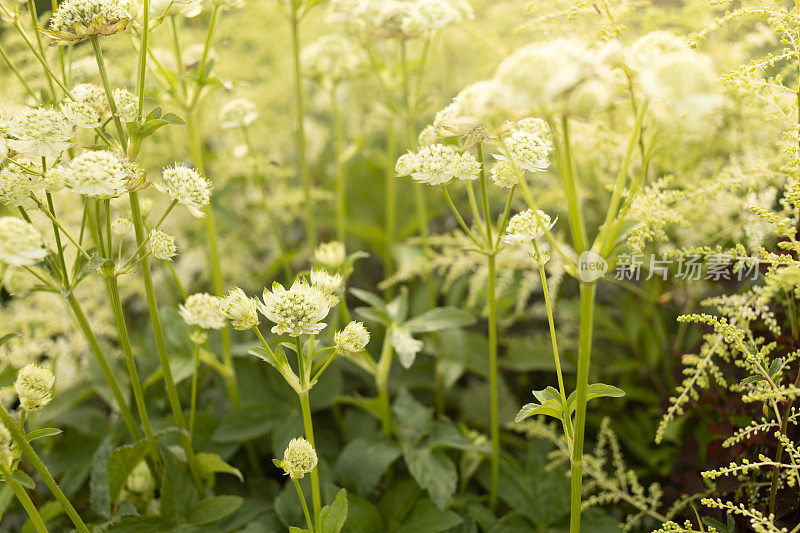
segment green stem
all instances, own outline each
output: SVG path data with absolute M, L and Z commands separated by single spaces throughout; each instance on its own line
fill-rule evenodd
M 110 297 L 120 342 L 129 376 L 138 413 L 144 430 L 144 435 L 156 466 L 160 464 L 156 442 L 146 407 L 143 392 L 139 378 L 121 303 L 116 277 L 112 274 L 106 278 L 107 291 Z
M 211 43 L 218 18 L 220 6 L 216 4 L 212 12 L 207 32 L 202 56 L 198 71 L 198 75 L 196 81 L 194 90 L 191 101 L 188 106 L 189 112 L 194 111 L 199 100 L 202 89 L 206 81 L 205 72 L 208 60 Z M 182 65 L 178 65 L 178 68 L 182 68 Z
M 47 469 L 16 424 L 4 406 L 0 405 L 0 420 L 7 427 L 13 438 L 15 444 L 21 451 L 26 460 L 30 463 L 43 480 L 45 484 L 62 507 L 76 528 L 79 533 L 89 533 L 89 529 L 86 525 Z
M 308 391 L 299 394 L 306 439 L 316 451 L 316 447 L 314 439 L 313 428 Z M 318 468 L 316 468 L 311 472 L 312 498 L 314 510 L 314 523 L 319 523 L 319 518 L 321 510 L 321 498 Z M 302 355 L 298 356 L 302 359 Z
M 379 402 L 381 406 L 381 418 L 382 430 L 386 436 L 391 436 L 394 430 L 394 423 L 391 411 L 388 389 L 388 383 L 389 375 L 393 358 L 393 350 L 389 338 L 389 331 L 387 331 L 383 344 L 381 354 L 377 366 L 375 379 Z
M 312 195 L 312 186 L 310 172 L 306 158 L 306 141 L 304 121 L 305 115 L 301 65 L 301 53 L 299 41 L 299 19 L 297 10 L 293 9 L 290 18 L 294 75 L 294 85 L 296 97 L 296 145 L 298 173 L 302 183 L 305 205 L 305 216 L 306 235 L 308 239 L 311 255 L 316 247 L 317 237 L 316 233 L 315 212 Z
M 496 259 L 494 253 L 487 255 L 488 267 L 488 293 L 489 315 L 488 319 L 489 349 L 489 368 L 490 392 L 490 431 L 492 448 L 491 461 L 490 507 L 494 512 L 497 502 L 497 492 L 499 476 L 499 439 L 498 364 L 497 316 L 495 290 L 496 278 Z
M 396 134 L 394 130 L 394 124 L 390 121 L 386 128 L 387 141 L 386 152 L 387 162 L 385 173 L 385 203 L 384 207 L 385 219 L 384 240 L 385 238 L 384 278 L 388 278 L 391 274 L 393 270 L 393 263 L 392 250 L 396 236 L 397 212 L 396 187 L 397 178 L 395 174 L 395 164 L 394 160 L 396 148 Z
M 113 90 L 110 84 L 106 69 L 101 47 L 97 36 L 91 36 L 90 39 L 98 67 L 99 72 L 108 102 L 110 111 L 116 128 L 121 148 L 124 148 L 126 144 L 126 136 L 116 105 L 113 94 Z
M 137 107 L 137 117 L 140 122 L 143 114 L 144 95 L 146 75 L 146 71 L 148 44 L 150 15 L 150 0 L 143 0 L 143 16 L 138 59 L 136 85 Z
M 570 533 L 579 533 L 580 529 L 583 465 L 583 455 L 587 401 L 588 376 L 590 363 L 596 288 L 595 283 L 580 283 L 580 323 L 578 363 L 576 388 L 577 392 L 576 402 L 577 406 L 574 428 L 575 435 L 572 454 L 571 477 L 571 506 Z
M 200 345 L 196 343 L 194 353 L 194 363 L 191 386 L 190 414 L 189 415 L 188 430 L 191 439 L 194 434 L 194 426 L 197 402 L 198 390 L 199 355 Z
M 565 115 L 562 119 L 563 147 L 563 166 L 561 170 L 562 183 L 567 200 L 569 213 L 569 223 L 575 247 L 575 251 L 579 254 L 586 250 L 588 246 L 586 234 L 585 224 L 582 213 L 580 201 L 576 186 L 576 173 L 574 160 L 572 154 L 568 119 Z
M 34 100 L 38 100 L 38 96 L 36 94 L 19 71 L 15 64 L 7 54 L 7 53 L 1 43 L 0 46 L 0 57 L 5 61 L 9 68 L 16 76 L 26 91 Z
M 106 357 L 96 338 L 87 318 L 82 309 L 73 292 L 71 290 L 67 296 L 67 301 L 79 326 L 83 333 L 101 369 L 114 397 L 125 424 L 132 438 L 135 440 L 141 439 L 141 433 L 123 395 L 119 384 L 115 375 L 112 370 Z
M 154 333 L 158 355 L 170 406 L 176 425 L 183 430 L 188 430 L 170 366 L 153 283 L 149 260 L 145 260 L 140 263 L 150 318 Z M 202 494 L 203 484 L 192 445 L 191 439 L 185 432 L 181 432 L 180 440 L 185 451 L 188 464 L 196 485 Z M 146 235 L 137 192 L 129 192 L 130 202 L 137 242 L 140 247 L 147 237 Z
M 4 460 L 0 466 L 4 479 L 7 483 L 27 513 L 36 531 L 40 533 L 48 533 L 48 530 L 42 517 L 22 485 L 17 480 L 12 477 L 12 473 L 9 467 Z
M 47 199 L 49 208 L 44 205 L 40 200 L 33 195 L 31 197 L 43 213 L 48 217 L 55 228 L 58 228 L 76 247 L 81 254 L 87 259 L 91 258 L 89 254 L 82 248 L 80 244 L 63 226 L 58 220 L 54 213 L 53 209 L 52 199 L 49 193 L 47 193 Z
M 343 162 L 344 142 L 344 129 L 341 109 L 336 92 L 336 85 L 334 84 L 331 89 L 331 104 L 334 126 L 334 151 L 336 186 L 336 215 L 337 237 L 340 242 L 346 245 L 347 233 L 347 199 L 346 195 L 347 191 L 346 175 Z
M 39 53 L 44 59 L 45 55 L 44 48 L 39 30 L 37 10 L 36 9 L 36 4 L 34 0 L 28 0 L 27 3 L 32 25 L 38 46 Z M 45 76 L 54 102 L 56 99 L 56 94 L 52 79 L 46 70 Z
M 478 239 L 465 222 L 447 189 L 445 184 L 442 184 L 441 189 L 448 205 L 453 213 L 456 217 L 462 229 L 465 233 L 479 249 L 482 247 Z
M 294 477 L 292 480 L 298 494 L 304 514 L 306 521 L 309 533 L 314 533 L 314 528 L 313 523 L 310 515 L 306 500 L 299 483 Z

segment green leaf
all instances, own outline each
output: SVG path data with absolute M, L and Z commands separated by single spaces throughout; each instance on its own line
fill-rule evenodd
M 128 476 L 133 469 L 143 459 L 146 454 L 148 449 L 148 443 L 143 439 L 133 444 L 121 446 L 115 449 L 108 459 L 108 488 L 109 502 L 112 506 L 116 506 L 120 497 Z
M 425 498 L 418 500 L 411 512 L 403 521 L 398 528 L 391 530 L 395 533 L 436 533 L 448 530 L 457 526 L 462 522 L 462 518 L 456 513 L 450 510 L 442 510 L 438 509 L 432 504 L 430 500 Z
M 405 389 L 401 389 L 392 405 L 392 409 L 397 420 L 398 430 L 398 435 L 403 443 L 410 445 L 416 444 L 420 439 L 431 431 L 433 422 L 433 409 L 419 402 Z
M 182 461 L 166 446 L 162 444 L 159 448 L 164 465 L 164 474 L 161 481 L 161 514 L 162 519 L 172 524 L 179 524 L 194 510 L 197 498 L 197 492 L 186 464 Z
M 438 307 L 425 312 L 405 322 L 404 327 L 412 333 L 432 332 L 447 329 L 463 327 L 475 323 L 475 317 L 469 312 L 453 307 Z
M 535 415 L 541 415 L 550 416 L 562 421 L 563 409 L 560 401 L 551 399 L 542 404 L 530 403 L 523 406 L 515 418 L 516 423 L 520 422 L 525 419 Z
M 404 327 L 392 327 L 388 332 L 390 344 L 397 354 L 399 362 L 406 368 L 410 368 L 415 360 L 416 356 L 423 347 L 423 342 L 414 338 L 411 334 L 409 330 Z
M 341 484 L 361 494 L 368 494 L 376 487 L 385 471 L 401 454 L 400 448 L 396 443 L 382 435 L 370 437 L 359 437 L 349 442 L 341 451 L 336 463 L 337 478 Z
M 337 494 L 333 503 L 324 507 L 320 513 L 318 529 L 320 533 L 339 533 L 343 526 L 347 517 L 348 510 L 347 493 L 345 489 L 341 489 Z
M 19 333 L 9 333 L 2 336 L 0 336 L 0 346 L 1 346 L 13 339 L 21 336 L 21 334 Z
M 768 370 L 768 373 L 771 378 L 773 378 L 779 373 L 782 368 L 783 364 L 783 358 L 777 358 L 772 361 Z
M 240 409 L 232 411 L 217 428 L 213 435 L 212 439 L 217 442 L 241 442 L 262 436 L 283 423 L 287 416 L 291 416 L 295 411 L 282 403 L 273 400 L 242 405 Z
M 90 487 L 90 503 L 93 510 L 102 516 L 110 518 L 109 471 L 109 460 L 114 450 L 111 436 L 105 438 L 95 451 L 92 457 L 91 464 Z
M 63 432 L 57 428 L 41 428 L 31 432 L 26 435 L 26 439 L 30 442 L 37 439 L 61 434 Z
M 404 458 L 408 466 L 409 471 L 419 486 L 426 490 L 434 503 L 439 509 L 445 509 L 449 502 L 451 497 L 455 493 L 458 477 L 456 467 L 452 460 L 442 451 L 428 448 L 412 449 L 404 451 Z
M 187 521 L 192 524 L 206 524 L 214 522 L 235 512 L 243 504 L 243 498 L 231 495 L 223 495 L 204 499 L 196 503 L 189 511 L 187 515 Z
M 201 474 L 212 479 L 215 473 L 226 473 L 238 477 L 241 482 L 244 482 L 243 476 L 240 470 L 232 466 L 223 460 L 219 455 L 212 453 L 201 453 L 196 453 L 196 458 Z
M 610 385 L 598 383 L 588 385 L 587 392 L 587 402 L 593 399 L 601 397 L 620 397 L 625 396 L 625 392 L 618 388 Z M 569 409 L 569 413 L 572 414 L 577 408 L 576 402 L 577 396 L 577 392 L 572 392 L 566 401 Z
M 539 402 L 543 404 L 549 400 L 555 400 L 561 403 L 561 396 L 559 392 L 551 386 L 549 386 L 544 389 L 539 391 L 532 391 L 534 396 Z
M 359 299 L 368 304 L 378 312 L 388 317 L 389 315 L 386 305 L 380 297 L 370 292 L 355 288 L 350 288 L 348 291 Z
M 24 487 L 30 490 L 34 490 L 36 486 L 35 481 L 27 474 L 23 471 L 18 469 L 13 472 L 12 477 L 20 483 Z

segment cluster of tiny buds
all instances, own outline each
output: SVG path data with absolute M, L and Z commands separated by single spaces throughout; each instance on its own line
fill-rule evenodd
M 288 476 L 293 480 L 301 479 L 307 474 L 311 473 L 317 465 L 318 460 L 316 452 L 311 444 L 304 437 L 298 437 L 291 440 L 285 450 L 282 461 L 275 461 L 276 465 L 283 469 Z
M 150 232 L 149 239 L 149 243 L 152 254 L 158 259 L 171 262 L 173 257 L 177 256 L 177 248 L 175 244 L 175 237 L 157 229 L 155 229 Z
M 337 271 L 344 265 L 346 258 L 346 251 L 345 246 L 343 243 L 336 241 L 330 241 L 332 242 L 323 243 L 318 246 L 314 252 L 314 257 L 315 261 L 333 271 Z
M 19 398 L 20 407 L 29 412 L 34 412 L 49 404 L 52 400 L 53 390 L 55 382 L 55 376 L 53 372 L 34 363 L 31 363 L 19 370 L 16 380 L 14 384 L 14 388 Z
M 343 356 L 349 356 L 363 351 L 366 347 L 370 340 L 370 334 L 363 323 L 354 321 L 348 324 L 344 329 L 335 333 L 334 338 L 334 342 L 336 353 Z

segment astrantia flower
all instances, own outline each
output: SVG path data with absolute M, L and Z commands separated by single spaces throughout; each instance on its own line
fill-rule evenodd
M 687 42 L 679 37 L 668 31 L 658 30 L 647 34 L 639 38 L 630 46 L 625 54 L 624 62 L 637 71 L 644 68 L 648 68 L 652 63 L 662 56 L 673 53 L 691 52 L 691 48 Z
M 280 463 L 285 472 L 294 480 L 303 478 L 305 474 L 311 473 L 317 465 L 318 460 L 317 455 L 312 445 L 306 439 L 299 437 L 291 440 L 288 445 L 284 453 L 283 459 Z
M 19 398 L 20 406 L 27 411 L 32 412 L 37 411 L 51 402 L 55 380 L 55 376 L 51 370 L 41 367 L 35 363 L 31 363 L 19 370 L 16 380 L 14 384 L 14 388 Z
M 64 165 L 59 165 L 47 169 L 44 174 L 43 179 L 43 186 L 46 191 L 52 193 L 57 192 L 66 187 L 69 178 L 70 172 L 69 168 Z
M 527 170 L 533 172 L 537 172 L 545 170 L 549 166 L 548 155 L 549 145 L 541 136 L 525 131 L 515 131 L 504 139 L 505 145 L 495 157 L 498 159 L 511 159 L 518 169 Z
M 311 78 L 323 82 L 336 83 L 351 78 L 357 72 L 364 62 L 363 55 L 360 48 L 355 45 L 350 39 L 338 34 L 332 34 L 323 36 L 304 48 L 302 56 L 302 62 L 305 74 Z
M 226 103 L 220 111 L 220 126 L 225 129 L 244 127 L 255 121 L 258 116 L 258 110 L 256 105 L 249 100 L 242 98 L 237 98 Z
M 127 490 L 136 494 L 148 494 L 155 489 L 155 482 L 146 461 L 140 460 L 127 476 L 126 483 Z
M 133 229 L 133 223 L 130 219 L 123 217 L 117 217 L 112 220 L 111 225 L 111 230 L 114 235 L 122 237 L 128 235 Z
M 149 239 L 150 248 L 153 255 L 157 258 L 166 261 L 172 261 L 172 258 L 177 255 L 177 248 L 175 244 L 175 237 L 168 234 L 162 231 L 155 229 L 150 232 Z
M 218 297 L 205 293 L 197 293 L 189 296 L 184 304 L 179 307 L 179 312 L 181 316 L 187 324 L 197 326 L 204 329 L 222 329 L 225 325 L 225 320 L 219 308 L 220 300 Z
M 15 207 L 19 207 L 29 203 L 33 187 L 30 177 L 24 174 L 21 169 L 15 166 L 9 166 L 0 170 L 0 203 Z
M 41 234 L 30 224 L 18 218 L 12 217 L 0 217 L 0 262 L 15 266 L 28 266 L 33 265 L 43 258 L 48 255 L 48 250 L 44 248 Z
M 352 321 L 344 329 L 335 333 L 334 337 L 334 341 L 336 352 L 341 355 L 346 356 L 361 352 L 365 349 L 370 340 L 370 333 L 361 322 Z
M 271 332 L 281 335 L 287 333 L 291 336 L 319 333 L 327 324 L 321 322 L 329 313 L 331 304 L 329 295 L 319 287 L 310 284 L 304 279 L 297 279 L 287 291 L 280 283 L 274 282 L 271 292 L 265 288 L 263 295 L 263 304 L 259 304 L 259 309 L 268 319 L 276 324 Z
M 504 188 L 511 188 L 519 183 L 519 179 L 518 175 L 519 169 L 515 170 L 510 160 L 503 158 L 505 159 L 499 159 L 491 168 L 490 178 L 495 185 Z
M 338 241 L 333 241 L 320 244 L 314 252 L 314 258 L 317 262 L 330 269 L 335 271 L 340 269 L 346 260 L 346 252 L 345 245 Z
M 115 88 L 113 91 L 113 98 L 117 109 L 117 113 L 123 123 L 134 122 L 138 119 L 138 101 L 135 95 L 125 88 Z
M 480 169 L 480 163 L 468 152 L 461 154 L 452 146 L 440 144 L 433 144 L 422 148 L 411 158 L 404 159 L 397 169 L 399 175 L 410 175 L 417 182 L 435 185 L 445 184 L 456 178 L 463 180 L 469 180 L 476 179 Z M 400 174 L 400 172 L 412 171 L 405 174 Z
M 675 52 L 661 56 L 645 67 L 639 73 L 639 79 L 642 90 L 649 96 L 663 103 L 673 112 L 683 116 L 702 115 L 712 112 L 720 103 L 719 87 L 710 58 L 693 51 Z
M 310 274 L 311 284 L 320 288 L 329 293 L 335 292 L 341 285 L 343 280 L 341 274 L 331 274 L 326 271 L 318 269 L 313 269 Z
M 61 111 L 70 123 L 77 128 L 93 128 L 100 125 L 100 115 L 94 105 L 87 101 L 73 100 L 65 100 L 60 107 Z
M 6 129 L 11 138 L 8 142 L 9 147 L 16 151 L 32 157 L 57 157 L 73 145 L 69 140 L 74 134 L 74 127 L 60 111 L 46 107 L 28 108 L 10 118 L 7 124 Z
M 93 107 L 97 113 L 99 117 L 106 117 L 109 113 L 108 101 L 104 89 L 97 85 L 89 83 L 83 83 L 74 86 L 71 91 L 73 98 L 78 102 L 87 104 Z
M 259 320 L 257 311 L 259 305 L 256 299 L 247 297 L 243 290 L 239 288 L 234 288 L 224 297 L 220 298 L 218 308 L 221 314 L 226 318 L 231 321 L 231 325 L 236 329 L 241 330 L 251 329 L 259 324 Z
M 49 28 L 41 31 L 55 39 L 54 45 L 61 46 L 78 43 L 93 36 L 104 35 L 112 35 L 125 30 L 132 20 L 127 8 L 127 3 L 122 0 L 67 0 L 60 4 L 51 19 Z
M 156 188 L 187 208 L 194 217 L 204 217 L 205 213 L 202 208 L 209 204 L 212 187 L 210 182 L 204 178 L 195 170 L 179 165 L 163 169 L 162 184 L 155 184 Z
M 550 216 L 540 210 L 533 211 L 529 209 L 513 216 L 509 221 L 503 241 L 510 244 L 523 244 L 530 243 L 532 240 L 545 234 L 546 231 L 552 228 L 556 220 L 551 220 Z
M 119 156 L 112 152 L 103 150 L 85 152 L 71 161 L 67 183 L 67 187 L 76 193 L 95 198 L 105 199 L 119 196 L 126 192 L 126 187 L 130 177 L 128 169 Z

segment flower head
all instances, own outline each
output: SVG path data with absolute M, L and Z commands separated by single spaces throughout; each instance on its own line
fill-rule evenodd
M 33 188 L 31 179 L 27 176 L 16 166 L 9 166 L 0 170 L 0 203 L 16 207 L 24 206 L 29 203 Z
M 171 262 L 173 257 L 177 255 L 177 248 L 175 244 L 175 237 L 157 229 L 155 229 L 150 232 L 149 239 L 149 243 L 152 254 L 157 258 L 162 260 Z
M 719 87 L 711 61 L 708 57 L 693 51 L 667 53 L 657 58 L 640 70 L 639 79 L 642 90 L 649 96 L 664 104 L 673 112 L 681 116 L 707 115 L 715 110 L 720 101 Z
M 69 140 L 74 134 L 74 127 L 63 113 L 53 108 L 45 107 L 28 108 L 11 117 L 6 126 L 7 131 L 11 138 L 8 142 L 8 146 L 14 150 L 32 157 L 58 157 L 61 153 L 73 145 Z
M 511 188 L 519 183 L 519 169 L 514 170 L 514 166 L 510 160 L 504 158 L 499 160 L 491 167 L 490 178 L 495 185 L 502 188 Z
M 544 138 L 534 133 L 522 130 L 514 130 L 504 141 L 506 146 L 500 149 L 500 154 L 494 156 L 498 159 L 511 159 L 518 169 L 534 172 L 539 172 L 545 170 L 549 165 L 548 156 L 549 144 Z
M 179 312 L 181 316 L 187 324 L 197 326 L 204 329 L 220 329 L 225 326 L 225 320 L 219 308 L 220 300 L 218 297 L 205 293 L 197 293 L 189 296 L 184 304 L 179 307 Z
M 543 235 L 552 228 L 556 220 L 551 220 L 550 216 L 540 210 L 528 210 L 518 213 L 511 218 L 506 229 L 506 233 L 503 237 L 504 242 L 511 244 L 522 244 L 529 243 L 534 239 Z
M 112 152 L 103 150 L 85 152 L 71 161 L 68 174 L 67 185 L 73 192 L 95 198 L 103 199 L 117 197 L 125 193 L 130 178 L 129 169 L 125 163 L 119 156 Z
M 148 466 L 146 462 L 143 460 L 138 462 L 128 475 L 126 481 L 126 486 L 129 491 L 138 494 L 149 494 L 155 487 L 155 482 Z
M 318 460 L 317 455 L 312 445 L 305 438 L 299 437 L 291 440 L 288 445 L 284 453 L 283 460 L 280 465 L 286 473 L 293 480 L 303 478 L 305 474 L 311 473 L 317 465 Z
M 15 391 L 19 397 L 21 407 L 30 412 L 37 411 L 51 402 L 55 380 L 55 376 L 51 370 L 42 367 L 34 363 L 30 363 L 19 370 L 14 386 Z
M 361 322 L 352 321 L 344 329 L 335 333 L 334 338 L 336 353 L 346 356 L 354 354 L 363 351 L 366 347 L 370 340 L 370 333 Z
M 89 105 L 97 112 L 98 116 L 102 118 L 108 116 L 109 112 L 109 107 L 107 98 L 104 89 L 97 85 L 90 83 L 76 84 L 72 89 L 71 93 L 76 102 Z
M 247 330 L 259 325 L 258 310 L 259 303 L 256 299 L 247 297 L 243 290 L 239 288 L 232 288 L 227 295 L 219 299 L 218 309 L 223 316 L 231 321 L 231 325 L 236 329 L 241 330 Z
M 257 106 L 251 101 L 243 98 L 238 98 L 230 101 L 223 106 L 220 112 L 221 127 L 224 129 L 243 127 L 247 126 L 256 120 L 259 114 Z
M 320 288 L 326 292 L 333 293 L 341 286 L 343 280 L 341 275 L 337 273 L 335 274 L 331 274 L 324 270 L 318 269 L 313 269 L 310 274 L 311 284 Z
M 330 295 L 318 286 L 309 284 L 305 279 L 297 279 L 288 290 L 278 283 L 274 283 L 271 291 L 265 289 L 263 295 L 263 304 L 259 304 L 259 309 L 268 319 L 276 324 L 272 329 L 272 333 L 294 336 L 319 333 L 327 324 L 321 322 L 329 313 L 331 305 Z
M 432 185 L 447 184 L 455 178 L 463 180 L 475 180 L 480 170 L 480 164 L 470 152 L 460 153 L 452 146 L 440 144 L 433 144 L 422 148 L 415 154 L 405 154 L 412 157 L 401 157 L 396 168 L 398 175 L 410 175 L 415 181 Z
M 68 167 L 64 165 L 58 165 L 47 169 L 44 174 L 42 183 L 46 191 L 52 193 L 60 191 L 66 187 L 69 178 L 70 172 Z
M 330 269 L 335 271 L 340 269 L 343 265 L 346 259 L 346 251 L 345 246 L 343 243 L 336 241 L 330 241 L 332 242 L 323 243 L 318 246 L 314 252 L 314 258 L 317 262 Z
M 104 35 L 112 35 L 125 30 L 132 20 L 127 8 L 127 4 L 121 0 L 66 0 L 58 8 L 53 15 L 48 29 L 43 29 L 42 32 L 55 39 L 54 45 L 61 46 L 78 43 L 93 36 Z
M 117 113 L 123 123 L 135 122 L 138 117 L 138 101 L 135 95 L 125 88 L 115 88 L 113 91 L 113 98 L 117 109 Z
M 76 100 L 66 100 L 60 104 L 61 111 L 71 125 L 77 128 L 93 128 L 100 125 L 100 114 L 95 106 L 90 101 Z
M 156 188 L 187 208 L 193 216 L 200 218 L 206 216 L 202 208 L 209 204 L 212 187 L 210 182 L 201 176 L 196 170 L 180 165 L 164 168 L 161 184 L 155 184 Z
M 303 51 L 302 60 L 306 75 L 321 82 L 337 83 L 350 78 L 357 72 L 364 62 L 363 55 L 360 48 L 355 45 L 350 39 L 338 34 L 323 35 L 314 42 L 305 47 Z
M 14 266 L 29 266 L 35 264 L 50 253 L 43 246 L 42 236 L 32 225 L 16 217 L 0 217 L 0 261 Z
M 118 236 L 123 237 L 127 235 L 132 231 L 134 226 L 132 221 L 130 219 L 123 217 L 117 217 L 112 220 L 111 225 L 111 230 L 114 235 Z

